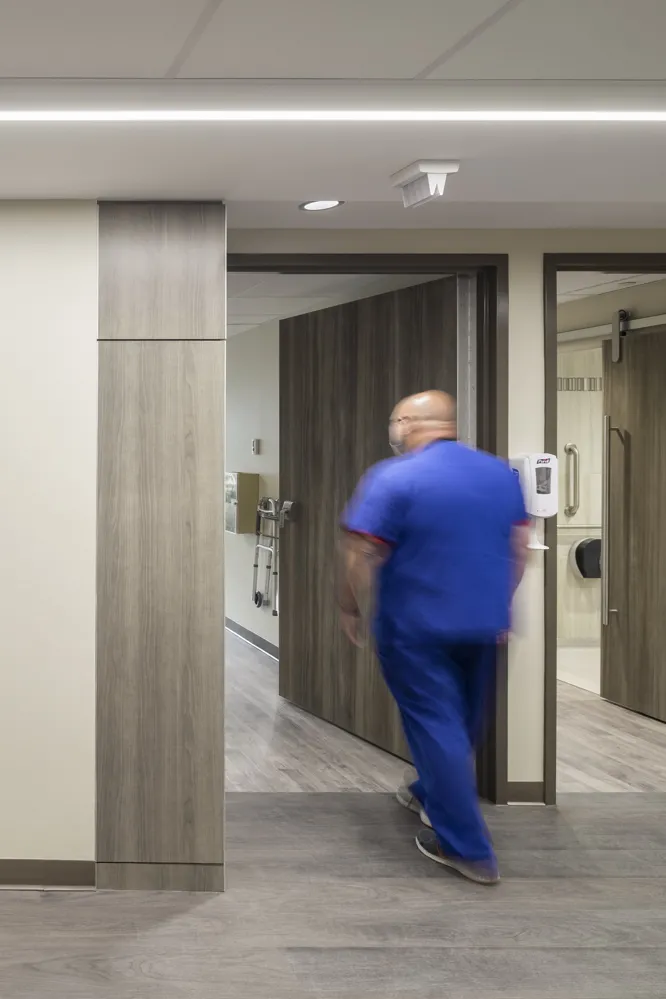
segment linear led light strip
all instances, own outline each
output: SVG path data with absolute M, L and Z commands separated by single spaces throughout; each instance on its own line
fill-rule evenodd
M 277 109 L 255 110 L 199 109 L 145 110 L 12 110 L 0 109 L 0 123 L 59 123 L 208 122 L 448 122 L 452 123 L 535 122 L 578 122 L 657 123 L 666 122 L 666 110 L 293 110 Z

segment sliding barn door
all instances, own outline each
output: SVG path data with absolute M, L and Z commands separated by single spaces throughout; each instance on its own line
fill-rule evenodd
M 604 466 L 604 562 L 602 585 L 602 659 L 601 696 L 628 709 L 666 722 L 666 530 L 663 511 L 666 494 L 666 407 L 664 403 L 664 372 L 666 368 L 666 331 L 628 334 L 623 342 L 620 362 L 613 362 L 610 343 L 604 344 L 605 461 Z
M 360 476 L 370 465 L 389 456 L 388 421 L 391 410 L 401 397 L 433 387 L 456 394 L 458 378 L 458 316 L 467 314 L 459 306 L 456 278 L 451 277 L 286 320 L 280 325 L 280 490 L 282 499 L 296 501 L 296 519 L 285 528 L 281 545 L 280 694 L 300 707 L 399 756 L 408 756 L 396 709 L 386 689 L 372 650 L 356 650 L 339 630 L 334 584 L 339 517 Z

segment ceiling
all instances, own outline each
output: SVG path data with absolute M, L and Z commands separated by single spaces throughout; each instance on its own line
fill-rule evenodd
M 271 321 L 307 313 L 438 279 L 443 276 L 429 275 L 290 275 L 275 273 L 230 272 L 227 278 L 227 333 L 230 337 Z
M 365 123 L 236 124 L 206 125 L 0 125 L 4 165 L 0 177 L 0 199 L 67 198 L 168 199 L 223 199 L 229 203 L 229 225 L 233 228 L 367 228 L 658 227 L 666 225 L 663 176 L 666 159 L 666 125 L 600 126 L 561 124 L 449 125 Z M 444 199 L 407 211 L 390 181 L 390 175 L 420 156 L 460 159 L 460 172 L 448 180 Z M 341 209 L 323 214 L 299 212 L 298 203 L 319 197 L 345 200 Z
M 227 334 L 231 337 L 273 321 L 316 311 L 340 304 L 439 279 L 445 275 L 341 275 L 229 272 L 228 277 Z M 558 304 L 572 302 L 638 285 L 664 280 L 664 274 L 607 274 L 599 272 L 559 272 L 558 277 Z
M 53 107 L 203 107 L 249 103 L 256 107 L 489 107 L 666 107 L 663 40 L 666 35 L 666 1 L 656 0 L 414 0 L 407 7 L 398 0 L 0 0 L 0 109 Z M 229 204 L 229 225 L 234 228 L 582 228 L 666 226 L 663 174 L 666 160 L 666 123 L 290 123 L 206 123 L 191 124 L 0 124 L 3 160 L 0 199 L 66 198 L 175 199 L 223 199 Z M 421 157 L 460 160 L 460 172 L 449 179 L 443 200 L 405 211 L 390 175 Z M 297 211 L 300 201 L 333 197 L 347 202 L 340 210 L 319 216 Z
M 149 79 L 168 78 L 304 79 L 585 80 L 664 80 L 663 39 L 666 34 L 666 4 L 659 0 L 411 0 L 408 7 L 396 0 L 2 0 L 0 7 L 0 75 L 10 78 L 84 78 Z
M 557 291 L 558 303 L 562 304 L 641 285 L 665 280 L 665 274 L 613 274 L 598 272 L 558 272 L 557 277 Z

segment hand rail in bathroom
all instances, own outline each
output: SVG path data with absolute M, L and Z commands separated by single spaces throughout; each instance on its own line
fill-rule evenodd
M 564 452 L 566 456 L 566 495 L 568 502 L 564 509 L 565 516 L 570 518 L 576 515 L 580 506 L 580 457 L 578 447 L 572 443 L 567 443 L 564 448 Z M 570 472 L 573 464 L 573 499 L 570 481 Z

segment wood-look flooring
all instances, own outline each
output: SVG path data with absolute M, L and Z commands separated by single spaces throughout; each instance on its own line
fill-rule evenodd
M 275 660 L 227 631 L 226 778 L 228 791 L 291 792 L 360 791 L 392 791 L 401 782 L 405 769 L 404 762 L 291 705 L 278 696 L 278 666 Z M 558 792 L 609 791 L 666 791 L 666 725 L 623 709 L 568 683 L 558 684 Z
M 393 791 L 401 782 L 406 767 L 403 761 L 292 705 L 278 696 L 278 663 L 273 659 L 227 630 L 226 645 L 226 787 L 229 791 L 297 792 L 318 791 Z
M 600 791 L 605 792 L 657 791 L 666 793 L 666 724 L 621 708 L 594 694 L 561 681 L 558 685 L 558 767 L 557 774 L 558 792 Z
M 652 999 L 666 995 L 666 795 L 564 795 L 559 809 L 518 806 L 487 809 L 503 872 L 503 883 L 492 890 L 464 882 L 423 858 L 412 843 L 419 821 L 385 794 L 285 794 L 230 794 L 227 811 L 228 891 L 223 896 L 158 893 L 0 893 L 0 995 L 9 999 L 409 999 Z

